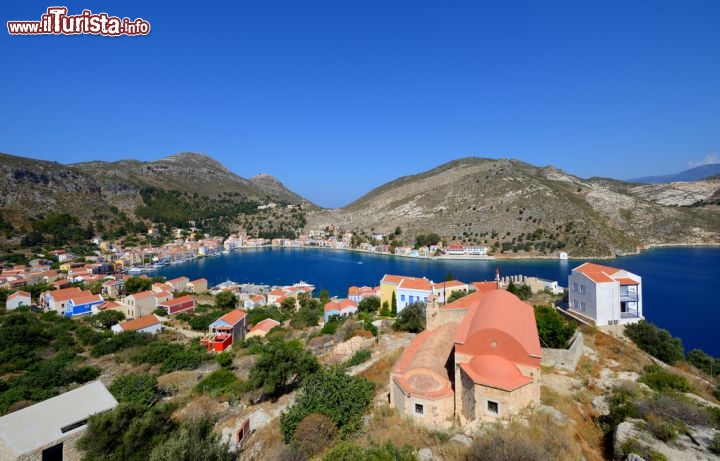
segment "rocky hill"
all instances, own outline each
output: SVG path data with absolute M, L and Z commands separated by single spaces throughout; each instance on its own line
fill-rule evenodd
M 710 206 L 700 206 L 720 190 L 720 181 L 713 179 L 695 183 L 678 183 L 658 185 L 639 185 L 603 178 L 582 179 L 552 167 L 537 167 L 515 160 L 501 159 L 465 158 L 445 164 L 421 174 L 403 177 L 379 187 L 342 209 L 317 211 L 308 216 L 308 227 L 321 228 L 332 225 L 353 230 L 391 233 L 396 226 L 401 226 L 404 243 L 411 245 L 418 234 L 437 233 L 447 241 L 484 244 L 494 247 L 496 254 L 539 256 L 553 256 L 560 248 L 575 256 L 609 256 L 637 251 L 638 247 L 659 244 L 720 243 L 720 211 Z
M 190 153 L 181 153 L 151 162 L 125 160 L 114 162 L 97 161 L 70 165 L 0 154 L 0 206 L 5 220 L 18 228 L 26 225 L 29 219 L 52 213 L 68 213 L 78 218 L 81 222 L 89 222 L 111 216 L 111 208 L 133 219 L 138 206 L 147 205 L 143 194 L 153 190 L 169 191 L 187 198 L 185 202 L 191 206 L 221 200 L 234 203 L 255 202 L 259 203 L 276 202 L 292 204 L 303 204 L 311 208 L 315 206 L 298 195 L 291 192 L 275 180 L 272 187 L 237 176 L 215 160 L 205 155 Z

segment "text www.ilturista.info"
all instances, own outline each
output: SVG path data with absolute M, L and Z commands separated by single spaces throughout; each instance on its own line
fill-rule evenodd
M 66 7 L 49 7 L 46 14 L 42 15 L 40 21 L 7 21 L 8 32 L 12 35 L 62 35 L 89 34 L 111 36 L 120 36 L 125 35 L 132 36 L 149 34 L 151 28 L 150 23 L 140 18 L 133 20 L 111 16 L 106 13 L 93 14 L 90 10 L 83 10 L 80 15 L 68 16 Z

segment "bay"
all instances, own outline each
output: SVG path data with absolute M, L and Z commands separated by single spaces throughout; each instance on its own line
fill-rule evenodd
M 567 278 L 571 270 L 586 260 L 426 260 L 339 250 L 308 248 L 259 248 L 241 250 L 221 256 L 200 259 L 159 269 L 148 274 L 172 278 L 185 275 L 191 279 L 206 278 L 210 287 L 227 280 L 243 283 L 260 283 L 272 285 L 287 285 L 303 280 L 316 286 L 316 293 L 325 288 L 332 295 L 345 297 L 349 286 L 377 286 L 385 273 L 423 277 L 436 281 L 443 281 L 449 273 L 456 279 L 466 282 L 494 280 L 496 267 L 502 275 L 524 275 L 556 280 L 563 286 L 567 286 Z M 715 356 L 720 356 L 720 342 L 718 332 L 720 321 L 720 300 L 716 270 L 720 267 L 720 247 L 669 247 L 651 249 L 635 255 L 594 262 L 628 270 L 642 277 L 645 315 L 648 320 L 681 338 L 686 351 L 699 348 Z

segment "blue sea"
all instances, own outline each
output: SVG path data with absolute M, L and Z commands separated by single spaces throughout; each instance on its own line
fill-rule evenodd
M 435 281 L 443 281 L 448 274 L 465 282 L 493 280 L 498 267 L 502 275 L 519 275 L 536 276 L 557 281 L 563 286 L 567 286 L 567 278 L 571 270 L 586 261 L 576 260 L 492 260 L 488 261 L 466 260 L 424 260 L 337 250 L 301 248 L 262 248 L 241 250 L 229 254 L 166 267 L 150 273 L 171 278 L 184 275 L 192 279 L 205 277 L 211 287 L 226 280 L 244 283 L 260 283 L 272 285 L 292 284 L 301 280 L 314 284 L 318 290 L 326 288 L 332 295 L 346 296 L 348 286 L 376 286 L 385 273 L 425 277 Z M 717 331 L 720 324 L 720 282 L 715 271 L 720 267 L 720 247 L 672 247 L 651 249 L 640 254 L 595 262 L 628 270 L 641 276 L 643 281 L 644 311 L 647 319 L 682 339 L 686 351 L 699 348 L 715 356 L 720 356 L 720 341 Z

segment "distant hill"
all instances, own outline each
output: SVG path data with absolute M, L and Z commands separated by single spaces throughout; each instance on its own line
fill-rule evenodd
M 626 181 L 633 183 L 654 184 L 675 182 L 688 181 L 697 181 L 712 177 L 720 174 L 720 163 L 715 163 L 713 164 L 701 165 L 678 173 L 665 175 L 651 176 L 629 179 Z
M 550 166 L 540 167 L 510 159 L 463 158 L 416 175 L 402 177 L 377 188 L 342 209 L 317 211 L 308 215 L 308 228 L 320 229 L 333 225 L 366 233 L 392 233 L 397 225 L 401 228 L 401 243 L 412 245 L 417 235 L 436 233 L 446 240 L 495 247 L 497 254 L 541 256 L 553 257 L 561 248 L 572 256 L 608 256 L 633 252 L 639 247 L 654 244 L 720 242 L 720 212 L 714 209 L 689 206 L 711 197 L 720 187 L 720 181 L 681 184 L 669 190 L 649 185 L 642 186 L 605 178 L 582 179 Z
M 237 176 L 211 157 L 193 153 L 179 153 L 156 161 L 148 162 L 129 160 L 110 162 L 97 161 L 67 165 L 4 154 L 0 154 L 0 207 L 5 225 L 10 224 L 15 229 L 27 229 L 31 221 L 55 213 L 67 213 L 77 218 L 82 225 L 89 223 L 113 224 L 126 227 L 140 219 L 152 222 L 175 222 L 194 216 L 231 224 L 240 215 L 252 210 L 255 204 L 274 202 L 281 204 L 298 204 L 307 209 L 317 208 L 313 204 L 287 189 L 277 180 L 253 181 Z

